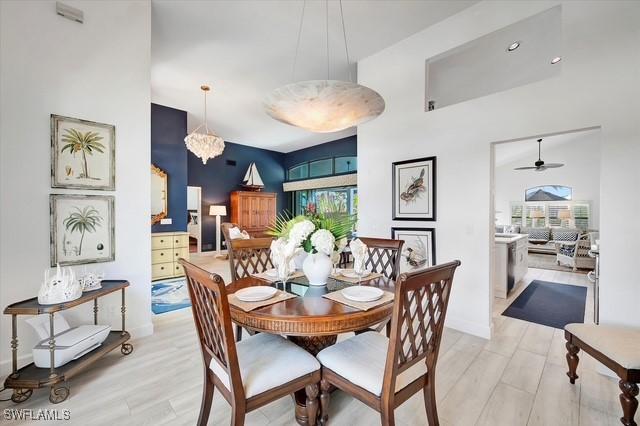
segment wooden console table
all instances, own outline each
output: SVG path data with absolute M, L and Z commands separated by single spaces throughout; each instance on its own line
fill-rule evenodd
M 102 288 L 96 290 L 84 292 L 80 298 L 64 303 L 49 305 L 40 305 L 35 297 L 9 305 L 3 313 L 12 316 L 12 373 L 5 379 L 4 388 L 13 389 L 11 400 L 16 403 L 25 402 L 32 394 L 33 390 L 49 386 L 50 390 L 49 400 L 55 404 L 62 402 L 68 398 L 69 388 L 65 385 L 66 381 L 120 345 L 121 354 L 128 355 L 133 351 L 133 346 L 129 343 L 125 343 L 130 339 L 130 335 L 125 329 L 125 288 L 129 286 L 129 282 L 122 280 L 102 280 Z M 55 369 L 55 353 L 54 314 L 81 304 L 93 301 L 94 324 L 98 323 L 98 298 L 114 292 L 121 290 L 122 297 L 121 308 L 122 328 L 118 331 L 112 330 L 99 347 L 76 359 Z M 17 350 L 18 346 L 17 331 L 17 315 L 38 315 L 49 314 L 50 333 L 49 342 L 51 368 L 37 368 L 33 362 L 19 369 L 17 365 Z

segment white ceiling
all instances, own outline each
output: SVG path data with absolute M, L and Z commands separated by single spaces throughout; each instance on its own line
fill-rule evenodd
M 538 147 L 537 138 L 533 138 L 529 140 L 523 140 L 495 145 L 495 165 L 499 167 L 509 164 L 516 163 L 518 167 L 523 166 L 533 166 L 533 164 L 538 158 Z M 542 159 L 548 163 L 557 161 L 548 155 L 545 156 L 545 152 L 551 152 L 557 147 L 567 144 L 578 144 L 587 137 L 600 131 L 598 130 L 588 130 L 543 137 L 541 145 Z
M 272 90 L 291 81 L 294 55 L 303 2 L 299 0 L 273 0 L 198 1 L 152 0 L 152 32 L 151 77 L 153 102 L 188 111 L 189 131 L 201 124 L 203 103 L 200 85 L 206 83 L 212 85 L 208 105 L 208 125 L 227 141 L 286 152 L 356 134 L 356 128 L 328 134 L 315 134 L 276 121 L 267 116 L 262 109 L 262 99 Z M 343 7 L 350 58 L 352 63 L 381 50 L 472 5 L 478 0 L 438 1 L 398 0 L 343 0 Z M 320 0 L 307 0 L 295 80 L 325 79 L 327 75 L 326 55 L 325 2 Z M 329 24 L 330 78 L 346 80 L 350 78 L 345 56 L 338 0 L 329 0 Z M 352 74 L 355 81 L 355 66 L 351 65 Z

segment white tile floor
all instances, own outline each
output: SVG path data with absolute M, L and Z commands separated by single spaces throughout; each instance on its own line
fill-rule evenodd
M 495 300 L 495 336 L 489 341 L 449 329 L 444 333 L 437 371 L 437 394 L 440 422 L 444 425 L 554 425 L 618 425 L 620 414 L 617 381 L 596 372 L 596 362 L 587 355 L 582 355 L 578 372 L 580 376 L 575 385 L 570 385 L 567 377 L 563 334 L 560 330 L 501 316 L 502 311 L 522 289 L 521 287 L 506 301 Z M 185 310 L 155 318 L 155 335 L 134 342 L 135 350 L 131 356 L 124 357 L 114 352 L 97 363 L 93 369 L 71 380 L 71 397 L 55 408 L 71 410 L 71 422 L 52 422 L 57 424 L 88 425 L 194 425 L 199 411 L 202 377 L 201 359 L 190 311 Z M 330 424 L 347 426 L 380 424 L 379 415 L 358 401 L 338 391 L 332 396 Z M 291 399 L 287 397 L 249 414 L 246 419 L 246 425 L 295 425 Z M 396 423 L 400 425 L 427 425 L 422 394 L 417 394 L 396 410 Z M 583 274 L 531 269 L 525 281 L 536 279 L 590 286 Z M 231 408 L 218 394 L 214 399 L 210 425 L 229 425 Z M 209 256 L 193 256 L 195 261 L 228 279 L 228 263 Z M 46 390 L 40 390 L 21 408 L 51 408 Z M 0 408 L 15 407 L 12 403 L 2 402 Z M 588 308 L 586 318 L 592 316 L 592 308 Z M 27 424 L 16 422 L 3 422 L 3 424 Z

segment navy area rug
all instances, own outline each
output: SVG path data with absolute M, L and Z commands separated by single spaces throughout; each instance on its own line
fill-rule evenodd
M 569 323 L 583 323 L 584 319 L 587 287 L 533 280 L 503 313 L 502 315 L 561 329 Z

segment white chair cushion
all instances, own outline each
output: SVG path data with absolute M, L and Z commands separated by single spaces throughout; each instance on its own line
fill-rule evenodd
M 298 346 L 280 336 L 266 333 L 261 333 L 245 338 L 236 344 L 240 371 L 246 398 L 257 395 L 320 369 L 320 365 L 316 358 Z M 211 362 L 209 367 L 229 390 L 230 387 L 228 375 L 214 358 Z
M 568 324 L 565 329 L 582 341 L 588 345 L 627 369 L 640 369 L 640 329 L 620 326 L 600 325 L 575 323 L 573 324 Z
M 355 336 L 322 350 L 317 356 L 321 364 L 356 385 L 378 396 L 382 394 L 382 385 L 389 342 L 388 338 L 376 332 L 367 332 Z M 427 372 L 425 362 L 423 359 L 398 375 L 395 388 L 396 392 L 400 390 Z

